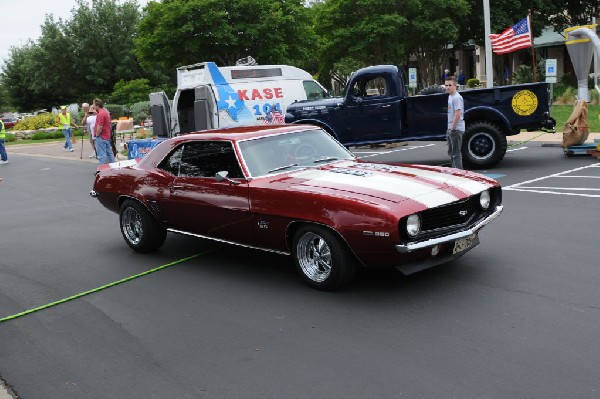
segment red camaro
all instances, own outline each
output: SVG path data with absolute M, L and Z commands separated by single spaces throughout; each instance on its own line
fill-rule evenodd
M 479 243 L 478 231 L 502 212 L 502 191 L 497 181 L 479 174 L 451 168 L 419 165 L 391 165 L 361 161 L 321 128 L 308 125 L 241 127 L 183 135 L 161 142 L 141 160 L 125 161 L 99 166 L 91 195 L 109 210 L 119 214 L 122 235 L 129 246 L 140 253 L 155 250 L 164 243 L 167 232 L 180 233 L 292 256 L 298 270 L 307 284 L 318 289 L 331 290 L 349 282 L 358 267 L 393 267 L 408 274 L 450 261 L 466 253 Z

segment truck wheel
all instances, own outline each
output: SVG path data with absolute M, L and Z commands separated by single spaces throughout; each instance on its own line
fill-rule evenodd
M 140 203 L 132 200 L 127 200 L 121 205 L 120 212 L 120 222 L 122 235 L 129 246 L 137 252 L 143 253 L 158 249 L 164 242 L 166 238 L 166 231 Z
M 464 133 L 462 145 L 463 161 L 463 167 L 467 169 L 483 169 L 492 168 L 504 158 L 507 150 L 507 141 L 505 136 L 497 125 L 487 122 L 476 122 L 469 125 Z
M 306 225 L 298 229 L 294 236 L 293 245 L 293 256 L 296 267 L 306 284 L 317 289 L 330 291 L 338 288 L 350 281 L 355 273 L 358 263 L 344 241 L 331 231 L 323 227 L 315 225 Z

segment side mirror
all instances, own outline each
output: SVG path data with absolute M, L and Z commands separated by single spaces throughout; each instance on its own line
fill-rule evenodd
M 240 183 L 241 182 L 228 178 L 228 171 L 220 171 L 215 174 L 215 179 L 219 182 L 226 181 L 230 183 L 235 185 L 239 185 Z

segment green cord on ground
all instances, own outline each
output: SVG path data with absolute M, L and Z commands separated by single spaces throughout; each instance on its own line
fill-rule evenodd
M 201 253 L 184 258 L 178 260 L 155 268 L 117 281 L 112 283 L 101 286 L 57 301 L 46 304 L 42 306 L 31 309 L 15 314 L 1 318 L 0 319 L 0 323 L 17 318 L 42 310 L 91 294 L 123 283 L 155 272 L 190 260 L 212 251 L 206 251 Z
M 528 142 L 537 138 L 538 137 L 542 136 L 542 135 L 550 133 L 551 132 L 543 132 L 539 134 L 538 135 L 531 138 L 527 140 L 513 144 L 510 145 L 506 148 L 511 148 Z

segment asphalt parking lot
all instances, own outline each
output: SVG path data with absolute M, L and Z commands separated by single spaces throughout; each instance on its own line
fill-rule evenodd
M 323 293 L 303 286 L 288 258 L 171 235 L 162 250 L 146 255 L 133 254 L 120 235 L 117 218 L 88 195 L 95 165 L 69 153 L 58 156 L 9 151 L 10 163 L 0 169 L 0 333 L 0 376 L 20 398 L 326 398 L 600 398 L 600 333 L 599 260 L 600 161 L 590 156 L 565 157 L 561 148 L 538 141 L 512 145 L 499 167 L 480 172 L 497 179 L 504 186 L 504 213 L 480 233 L 481 244 L 456 262 L 407 277 L 394 272 L 366 272 L 341 292 Z M 445 142 L 412 142 L 405 146 L 352 149 L 358 156 L 376 161 L 445 164 L 447 160 Z

